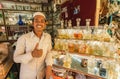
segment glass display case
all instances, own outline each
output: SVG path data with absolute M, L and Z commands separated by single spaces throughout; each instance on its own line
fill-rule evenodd
M 120 57 L 117 51 L 119 51 L 120 46 L 119 43 L 117 43 L 113 37 L 112 38 L 108 32 L 108 29 L 104 28 L 102 28 L 90 27 L 89 29 L 84 26 L 83 28 L 79 28 L 75 29 L 76 28 L 66 29 L 58 29 L 58 34 L 56 38 L 55 39 L 55 43 L 53 53 L 55 53 L 54 60 L 54 62 L 55 66 L 59 66 L 61 68 L 66 68 L 64 69 L 70 71 L 75 72 L 81 74 L 83 74 L 86 78 L 84 79 L 89 79 L 87 76 L 90 77 L 94 77 L 90 79 L 118 79 L 119 79 L 119 69 L 120 67 L 117 65 L 120 65 L 119 60 L 120 62 Z M 114 66 L 113 64 L 114 62 Z
M 0 3 L 0 5 L 2 5 L 0 8 L 0 19 L 1 33 L 2 37 L 1 35 L 0 40 L 7 41 L 16 41 L 19 36 L 32 30 L 32 17 L 33 13 L 38 11 L 42 12 L 46 15 L 50 14 L 49 15 L 48 17 L 47 15 L 47 19 L 48 25 L 47 23 L 48 28 L 47 26 L 46 31 L 47 32 L 51 33 L 53 25 L 52 20 L 53 22 L 52 17 L 53 17 L 51 11 L 52 13 L 52 9 L 51 4 L 44 3 L 40 3 L 30 2 L 29 1 L 25 3 L 24 1 L 14 1 L 2 0 Z M 3 30 L 5 31 L 3 34 Z M 4 35 L 4 40 L 3 38 Z

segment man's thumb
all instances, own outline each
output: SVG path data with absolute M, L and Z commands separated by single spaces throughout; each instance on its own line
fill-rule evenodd
M 39 45 L 39 43 L 37 43 L 34 49 L 37 49 Z

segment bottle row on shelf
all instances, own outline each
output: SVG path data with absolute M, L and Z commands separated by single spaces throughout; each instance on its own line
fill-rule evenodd
M 6 27 L 6 28 L 8 31 L 7 32 L 5 31 L 5 26 L 1 26 L 0 29 L 0 41 L 4 41 L 8 39 L 9 40 L 17 40 L 21 35 L 26 33 L 32 30 L 33 29 L 29 26 L 21 26 L 17 25 L 15 26 L 10 26 Z
M 119 55 L 120 52 L 119 51 L 120 49 L 119 44 L 115 43 L 104 42 L 96 41 L 90 41 L 86 40 L 88 41 L 78 40 L 70 40 L 66 39 L 68 40 L 64 39 L 55 39 L 55 42 L 54 49 L 59 50 L 69 51 L 71 53 L 85 54 L 92 55 L 96 55 L 100 56 L 111 57 L 113 58 L 117 55 L 115 54 Z
M 3 14 L 1 10 L 0 12 L 0 25 L 5 25 L 9 26 L 18 25 L 30 25 L 28 26 L 32 25 L 32 21 L 33 17 L 32 19 L 33 12 L 26 12 L 12 11 L 4 11 L 4 15 Z M 50 24 L 52 25 L 52 19 L 51 21 L 52 15 L 52 14 L 49 16 L 47 16 L 47 24 L 51 25 Z M 43 12 L 46 16 L 48 13 L 44 12 Z M 2 20 L 5 19 L 5 22 Z M 4 16 L 4 18 L 2 17 Z
M 4 14 L 4 16 L 1 10 L 0 12 L 0 23 L 1 27 L 3 25 L 9 25 L 7 26 L 12 25 L 31 25 L 32 23 L 32 12 L 28 12 L 24 13 L 25 12 L 21 13 L 16 11 L 17 12 L 9 11 L 10 12 L 5 11 Z M 5 19 L 5 23 L 4 20 L 2 19 Z M 4 17 L 5 18 L 3 18 L 3 17 Z
M 120 62 L 119 64 L 119 59 L 111 60 L 106 59 L 108 58 L 104 59 L 98 59 L 93 56 L 87 56 L 89 57 L 77 55 L 75 54 L 71 54 L 66 52 L 66 53 L 65 55 L 61 55 L 60 52 L 61 54 L 60 50 L 58 54 L 58 52 L 58 51 L 52 51 L 55 53 L 57 53 L 53 58 L 54 58 L 54 64 L 60 66 L 71 69 L 84 72 L 84 74 L 91 74 L 96 76 L 103 77 L 101 78 L 100 79 L 104 78 L 102 79 L 106 78 L 104 79 L 119 79 L 120 77 L 119 72 L 120 74 L 120 66 L 119 68 Z
M 58 31 L 58 35 L 54 42 L 55 42 L 54 48 L 53 52 L 57 53 L 57 54 L 53 56 L 54 62 L 55 64 L 63 67 L 85 72 L 84 74 L 90 74 L 98 76 L 103 78 L 97 78 L 100 79 L 119 79 L 120 77 L 119 72 L 120 74 L 120 66 L 119 68 L 120 62 L 119 64 L 120 58 L 120 46 L 118 42 L 116 41 L 116 37 L 114 36 L 116 28 L 106 27 L 100 28 L 96 27 L 92 27 L 88 26 L 90 27 L 84 27 L 82 28 L 80 27 L 74 28 L 60 29 L 56 30 Z
M 111 38 L 110 34 L 109 34 L 107 29 L 94 29 L 90 28 L 92 29 L 58 29 L 58 37 L 57 35 L 58 38 L 71 39 L 76 39 L 80 40 L 81 39 L 88 40 L 92 40 L 105 41 L 107 42 L 114 41 L 113 38 Z

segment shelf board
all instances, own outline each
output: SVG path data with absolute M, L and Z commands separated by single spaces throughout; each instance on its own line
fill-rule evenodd
M 5 25 L 8 27 L 28 27 L 32 25 L 30 25 Z
M 55 24 L 52 25 L 62 25 L 59 23 Z
M 4 24 L 0 24 L 0 26 L 6 26 Z
M 0 43 L 5 42 L 14 42 L 18 40 L 0 40 Z
M 18 40 L 16 40 L 7 40 L 10 42 L 14 42 Z
M 53 30 L 48 28 L 46 29 L 44 30 Z
M 18 11 L 22 12 L 20 11 L 25 12 L 37 12 L 39 10 L 23 10 L 11 9 L 0 9 L 1 10 L 9 11 L 10 14 L 10 10 L 12 12 L 20 12 Z M 45 12 L 47 11 L 43 11 L 41 12 Z
M 40 11 L 41 12 L 54 12 L 52 11 L 46 11 L 40 10 L 42 11 L 38 10 L 23 10 L 11 9 L 0 9 L 1 10 L 3 10 L 7 12 L 7 10 L 9 14 L 10 12 L 14 13 L 12 12 L 17 13 L 21 13 L 22 12 L 27 13 L 36 12 Z
M 46 26 L 53 26 L 53 24 L 46 24 Z
M 24 3 L 29 4 L 39 4 L 37 5 L 44 4 L 50 4 L 48 3 L 41 3 L 33 2 L 21 1 L 14 1 L 6 0 L 2 0 L 0 1 L 9 2 L 14 2 L 20 4 L 18 3 L 22 3 L 26 4 Z
M 72 53 L 69 53 L 69 54 L 81 56 L 86 57 L 84 58 L 95 57 L 96 59 L 100 59 L 103 60 L 101 59 L 108 60 L 113 60 L 115 59 L 111 57 L 101 56 L 97 55 L 87 54 L 75 53 L 76 52 Z M 61 50 L 57 50 L 53 49 L 53 51 L 61 51 L 62 54 L 65 54 L 65 51 Z
M 54 67 L 65 69 L 65 70 L 70 71 L 77 73 L 80 73 L 93 78 L 101 79 L 105 79 L 105 78 L 98 76 L 86 73 L 82 71 L 73 69 L 71 68 L 67 68 L 53 64 Z
M 91 39 L 81 39 L 69 38 L 61 38 L 57 37 L 56 39 L 60 39 L 63 40 L 61 39 L 65 40 L 69 40 L 80 41 L 88 41 L 99 42 L 110 43 L 114 43 L 114 42 L 106 41 L 102 41 Z M 115 43 L 115 44 L 116 44 L 117 43 Z
M 77 53 L 71 53 L 69 54 L 74 54 L 78 55 L 83 56 L 86 58 L 93 57 L 93 56 L 98 59 L 110 60 L 114 60 L 114 58 L 110 57 L 103 56 L 95 55 L 83 54 L 78 53 L 80 54 Z
M 7 39 L 5 40 L 0 40 L 0 44 L 2 42 L 9 42 Z
M 8 73 L 12 67 L 13 63 L 14 62 L 10 59 L 6 59 L 8 60 L 4 62 L 6 63 L 3 63 L 5 74 L 4 75 L 0 75 L 0 79 L 5 79 Z
M 70 28 L 59 28 L 58 31 L 59 29 L 63 30 L 61 29 L 66 30 L 73 29 L 74 30 L 75 29 L 79 30 L 83 29 L 87 29 L 87 26 L 82 26 L 76 27 L 74 26 Z M 104 29 L 104 27 L 100 25 L 100 26 L 97 27 L 97 29 Z M 90 28 L 94 28 L 96 26 L 89 26 Z

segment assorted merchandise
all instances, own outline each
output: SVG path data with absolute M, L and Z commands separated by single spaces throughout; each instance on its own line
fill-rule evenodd
M 54 58 L 55 65 L 56 65 L 66 68 L 72 69 L 74 73 L 74 70 L 77 70 L 77 72 L 84 72 L 84 75 L 89 74 L 90 77 L 91 77 L 90 75 L 94 75 L 94 77 L 97 76 L 96 79 L 102 78 L 109 79 L 119 79 L 119 71 L 120 67 L 117 65 L 120 65 L 119 60 L 120 59 L 119 54 L 119 50 L 120 46 L 113 37 L 111 37 L 109 33 L 107 28 L 99 28 L 89 27 L 89 29 L 86 25 L 86 27 L 76 28 L 78 29 L 74 28 L 62 29 L 58 29 L 58 35 L 55 39 L 55 43 L 53 52 L 55 52 L 57 53 L 57 57 Z M 95 78 L 87 78 L 89 79 L 93 79 Z M 86 78 L 81 78 L 84 79 L 88 79 Z M 114 62 L 114 66 L 113 64 Z
M 37 0 L 34 0 L 32 4 L 32 2 L 26 0 L 22 1 L 24 0 L 18 1 L 19 0 L 13 1 L 9 1 L 5 0 L 7 1 L 1 1 L 0 4 L 1 5 L 0 12 L 0 26 L 6 28 L 4 29 L 5 31 L 3 32 L 3 29 L 0 29 L 0 41 L 16 41 L 19 37 L 20 36 L 23 34 L 24 34 L 32 30 L 32 16 L 33 12 L 40 11 L 41 11 L 47 15 L 48 15 L 49 13 L 50 15 L 51 16 L 47 16 L 47 22 L 49 23 L 46 25 L 50 27 L 46 28 L 46 32 L 50 32 L 48 33 L 53 34 L 52 32 L 53 26 L 52 14 L 50 14 L 50 13 L 51 10 L 52 12 L 52 8 L 50 4 L 47 4 L 43 3 L 39 4 L 40 0 L 39 3 Z M 27 2 L 27 3 L 23 3 L 23 2 Z M 37 3 L 35 2 L 37 1 Z M 30 5 L 29 3 L 30 2 Z

